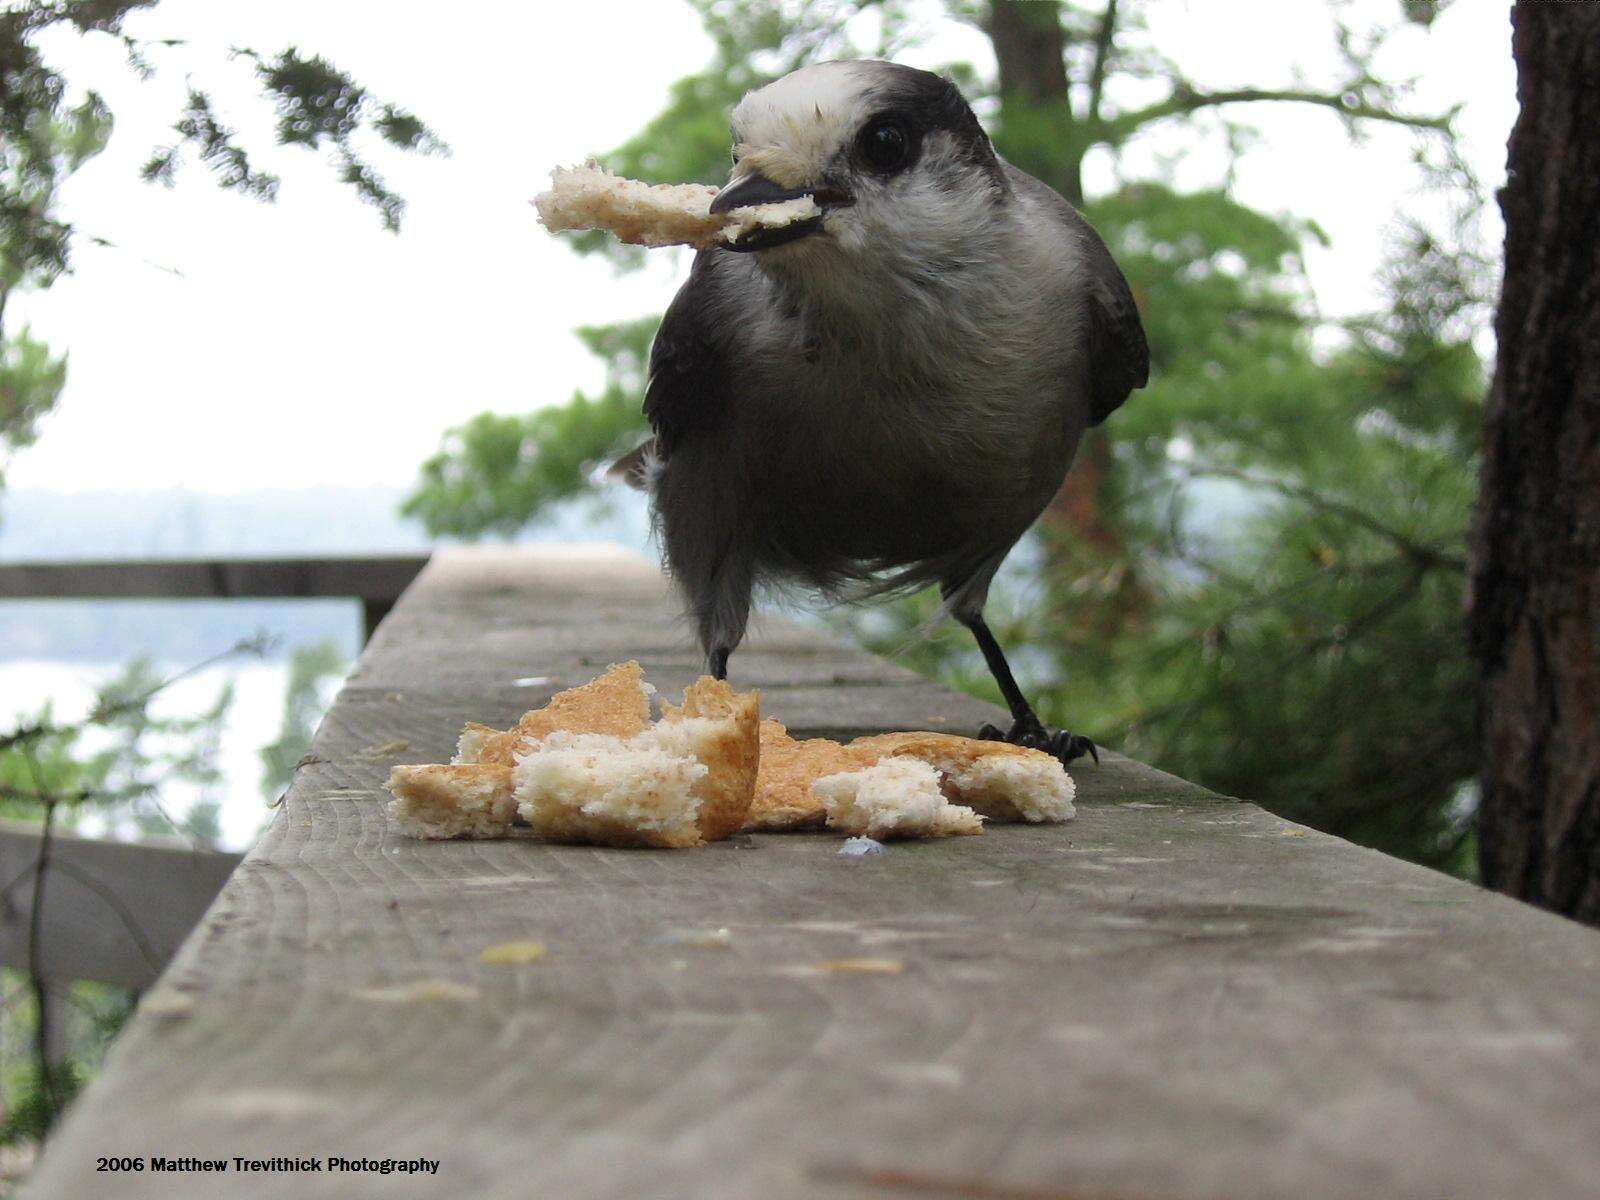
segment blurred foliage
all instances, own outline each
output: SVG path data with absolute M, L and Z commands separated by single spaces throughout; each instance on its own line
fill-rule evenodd
M 30 1061 L 0 1075 L 0 1086 L 5 1097 L 4 1113 L 0 1117 L 0 1146 L 41 1142 L 54 1123 L 58 1110 L 71 1102 L 87 1081 L 87 1071 L 73 1056 L 57 1064 L 51 1081 L 54 1095 L 41 1077 L 36 1065 Z M 27 1016 L 34 1019 L 30 1011 Z
M 1409 81 L 1379 77 L 1371 64 L 1392 28 L 1432 18 L 1419 5 L 1395 6 L 1393 27 L 1352 29 L 1343 4 L 1328 6 L 1339 66 L 1316 86 L 1294 73 L 1271 87 L 1213 88 L 1185 73 L 1145 26 L 1146 3 L 763 3 L 697 3 L 715 49 L 707 70 L 678 81 L 657 117 L 600 162 L 619 172 L 656 181 L 720 181 L 727 167 L 727 110 L 743 92 L 808 61 L 904 47 L 936 17 L 953 17 L 981 29 L 996 50 L 996 75 L 954 63 L 957 78 L 1005 155 L 1081 204 L 1127 273 L 1147 325 L 1153 379 L 1085 445 L 1076 474 L 1080 495 L 1042 520 L 997 584 L 990 618 L 1047 718 L 1220 790 L 1253 798 L 1286 815 L 1419 860 L 1468 871 L 1474 770 L 1469 674 L 1460 628 L 1465 531 L 1475 486 L 1479 407 L 1486 379 L 1471 338 L 1483 327 L 1489 268 L 1471 249 L 1471 222 L 1483 195 L 1453 151 L 1451 114 L 1408 111 Z M 1401 218 L 1384 273 L 1384 310 L 1336 327 L 1319 317 L 1304 270 L 1305 250 L 1328 239 L 1311 221 L 1246 207 L 1228 185 L 1180 190 L 1168 162 L 1151 177 L 1129 178 L 1117 150 L 1159 127 L 1180 127 L 1188 144 L 1220 144 L 1231 161 L 1251 152 L 1253 134 L 1236 116 L 1254 102 L 1286 102 L 1335 115 L 1356 138 L 1377 121 L 1416 131 L 1421 176 L 1449 212 L 1440 231 Z M 594 466 L 644 434 L 632 343 L 605 394 L 523 417 L 485 416 L 449 434 L 409 507 L 439 533 L 510 532 L 582 486 Z M 927 596 L 836 618 L 870 644 L 981 695 L 998 696 L 963 630 L 918 637 L 936 602 Z M 1104 194 L 1082 197 L 1083 160 L 1109 150 L 1117 181 Z M 574 241 L 627 269 L 641 253 L 588 234 Z M 589 329 L 584 338 L 603 358 L 614 355 Z
M 111 131 L 111 118 L 100 99 L 92 93 L 76 106 L 43 104 L 26 108 L 15 121 L 15 136 L 7 136 L 0 157 L 0 487 L 4 487 L 6 466 L 12 454 L 36 441 L 40 420 L 54 408 L 66 381 L 66 356 L 55 355 L 26 328 L 8 335 L 4 315 L 14 292 L 29 287 L 47 287 L 63 268 L 71 229 L 57 217 L 58 188 L 67 178 L 104 147 Z M 0 128 L 12 124 L 7 108 L 9 94 L 0 97 Z
M 59 803 L 58 824 L 71 828 L 92 814 L 113 825 L 125 818 L 140 835 L 177 835 L 204 846 L 217 841 L 218 791 L 224 779 L 218 760 L 220 740 L 235 695 L 231 682 L 221 685 L 212 699 L 193 712 L 171 713 L 154 703 L 169 681 L 147 658 L 138 657 L 100 690 L 88 718 L 79 722 L 60 722 L 49 700 L 0 741 L 0 818 L 37 820 L 42 796 Z M 193 790 L 196 798 L 180 817 L 169 812 L 162 801 L 162 790 L 177 787 Z
M 277 739 L 261 749 L 263 795 L 272 804 L 279 800 L 292 782 L 294 771 L 309 748 L 317 724 L 327 709 L 333 691 L 350 666 L 334 641 L 325 640 L 294 647 L 291 653 L 285 692 L 284 711 Z
M 490 533 L 512 535 L 555 502 L 587 493 L 592 472 L 639 441 L 640 409 L 649 349 L 660 318 L 651 318 L 576 331 L 587 347 L 607 362 L 606 384 L 598 396 L 577 392 L 567 405 L 542 408 L 524 416 L 484 413 L 447 432 L 443 449 L 423 464 L 421 482 L 402 507 L 403 514 L 422 519 L 432 533 L 474 536 Z
M 102 882 L 49 857 L 47 848 L 58 831 L 83 826 L 89 816 L 112 833 L 180 836 L 198 846 L 213 846 L 219 837 L 220 741 L 234 694 L 230 681 L 196 712 L 174 713 L 156 702 L 176 680 L 192 672 L 164 676 L 145 658 L 136 658 L 100 690 L 84 718 L 63 722 L 49 701 L 0 735 L 0 818 L 39 824 L 41 831 L 39 855 L 26 870 L 5 882 L 0 903 L 10 904 L 13 891 L 28 889 L 37 904 L 43 885 L 59 873 L 99 896 L 130 937 L 142 937 L 136 918 Z M 0 974 L 6 992 L 0 1022 L 0 1146 L 39 1141 L 79 1089 L 131 1007 L 133 998 L 123 990 L 90 983 L 50 984 L 21 972 Z M 53 1016 L 55 1037 L 45 1038 L 37 1009 L 48 989 L 67 1000 L 64 1011 Z M 190 790 L 193 798 L 180 817 L 166 807 L 174 786 Z M 263 652 L 264 639 L 239 643 L 231 652 Z M 38 947 L 31 927 L 27 944 L 31 962 Z M 23 1062 L 22 1046 L 32 1046 Z
M 65 1105 L 82 1089 L 102 1060 L 110 1043 L 132 1012 L 138 998 L 131 990 L 80 980 L 63 989 L 62 1015 L 68 1022 L 61 1041 L 73 1049 L 54 1066 L 48 1087 L 27 1047 L 38 1016 L 25 973 L 0 968 L 0 986 L 5 998 L 0 1010 L 0 1147 L 40 1142 L 53 1124 L 52 1090 L 55 1103 Z

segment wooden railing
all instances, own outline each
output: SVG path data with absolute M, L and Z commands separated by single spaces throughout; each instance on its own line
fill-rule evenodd
M 67 1116 L 30 1180 L 29 1200 L 426 1196 L 1026 1197 L 1587 1199 L 1600 1175 L 1600 933 L 1448 877 L 1304 828 L 1106 751 L 1100 764 L 1074 763 L 1080 815 L 1067 827 L 992 826 L 980 837 L 895 846 L 876 858 L 843 859 L 829 834 L 742 837 L 697 851 L 627 851 L 503 841 L 423 844 L 401 838 L 386 813 L 383 782 L 393 762 L 447 759 L 464 719 L 502 724 L 611 662 L 638 657 L 667 695 L 695 676 L 702 661 L 656 568 L 620 557 L 583 562 L 526 551 L 440 554 L 396 607 L 325 719 L 282 807 L 123 1034 L 105 1073 Z M 813 630 L 769 620 L 742 647 L 733 674 L 800 737 L 914 728 L 972 730 L 996 712 Z M 177 1153 L 220 1159 L 324 1161 L 326 1172 L 103 1173 L 100 1160 Z M 435 1174 L 406 1179 L 333 1172 L 329 1155 L 428 1162 Z M 527 940 L 544 944 L 537 960 L 513 966 L 485 950 Z
M 53 995 L 73 980 L 86 979 L 142 990 L 156 979 L 239 862 L 241 855 L 194 849 L 177 844 L 131 844 L 59 835 L 54 838 L 41 918 L 39 975 Z M 350 598 L 360 602 L 367 639 L 427 562 L 426 555 L 41 561 L 0 563 L 0 600 L 61 599 Z M 33 870 L 39 859 L 41 836 L 30 826 L 0 822 L 0 965 L 28 970 Z
M 0 600 L 58 598 L 316 598 L 351 597 L 362 604 L 365 637 L 369 636 L 427 562 L 426 554 L 372 556 L 42 561 L 0 563 Z

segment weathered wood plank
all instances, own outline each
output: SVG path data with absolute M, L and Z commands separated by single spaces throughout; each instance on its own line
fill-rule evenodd
M 52 866 L 45 878 L 41 975 L 59 982 L 87 979 L 138 989 L 150 987 L 212 902 L 242 856 L 234 854 L 170 846 L 110 842 L 62 834 L 52 840 Z M 18 883 L 0 899 L 0 965 L 27 968 L 28 934 L 32 904 L 31 868 L 37 857 L 41 838 L 32 827 L 0 823 L 0 881 Z
M 426 555 L 360 555 L 265 558 L 99 560 L 15 562 L 0 563 L 0 599 L 67 598 L 266 598 L 355 597 L 379 606 L 396 600 L 428 561 Z
M 506 717 L 556 684 L 514 684 L 605 664 L 635 618 L 650 629 L 670 624 L 668 601 L 652 568 L 551 560 L 525 553 L 441 556 L 400 602 L 324 724 L 281 812 L 163 979 L 168 1012 L 139 1016 L 44 1156 L 29 1196 L 871 1197 L 885 1195 L 1063 1197 L 1589 1197 L 1600 1174 L 1600 934 L 1439 875 L 1318 834 L 1118 757 L 1079 770 L 1081 819 L 1066 828 L 992 828 L 981 838 L 895 847 L 878 859 L 843 860 L 828 836 L 741 838 L 696 852 L 611 851 L 516 842 L 420 844 L 395 836 L 377 790 L 390 762 L 444 755 L 463 716 Z M 859 657 L 844 684 L 784 674 L 798 658 L 840 663 L 853 657 L 817 633 L 774 625 L 733 663 L 739 682 L 768 686 L 767 708 L 805 732 L 970 722 L 993 711 L 904 681 L 897 669 Z M 94 1174 L 96 1155 L 154 1153 L 439 1158 L 437 1177 Z M 521 967 L 481 964 L 484 947 L 516 938 L 544 941 L 546 958 Z M 385 1004 L 364 989 L 446 980 L 452 996 Z M 899 973 L 820 970 L 815 963 L 863 957 L 898 961 Z M 695 668 L 684 636 L 659 670 L 663 689 Z M 683 931 L 724 928 L 728 945 L 699 945 Z M 473 677 L 493 712 L 473 710 Z

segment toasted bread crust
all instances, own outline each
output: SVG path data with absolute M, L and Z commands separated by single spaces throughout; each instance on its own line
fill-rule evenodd
M 743 827 L 754 799 L 761 753 L 759 734 L 760 695 L 758 691 L 739 693 L 725 682 L 704 676 L 687 687 L 682 705 L 663 704 L 664 720 L 683 718 L 706 718 L 724 722 L 721 727 L 703 736 L 696 747 L 696 757 L 709 768 L 707 775 L 697 784 L 696 791 L 702 801 L 697 820 L 703 838 L 707 841 L 721 840 Z
M 1005 780 L 972 770 L 985 760 L 1004 759 L 1028 763 L 1041 772 L 1062 769 L 1056 759 L 1041 751 L 1005 743 L 925 731 L 893 733 L 858 738 L 846 744 L 824 739 L 795 740 L 776 719 L 761 722 L 761 761 L 754 800 L 746 824 L 746 830 L 774 832 L 821 828 L 827 819 L 823 801 L 811 787 L 818 778 L 863 769 L 889 757 L 911 757 L 927 763 L 940 772 L 941 785 L 951 803 L 998 821 L 1038 820 L 1008 794 Z
M 878 758 L 824 738 L 796 740 L 779 721 L 770 718 L 759 722 L 760 756 L 754 798 L 745 825 L 746 830 L 772 832 L 823 828 L 827 813 L 821 797 L 814 793 L 811 785 L 820 777 L 866 768 Z
M 526 743 L 557 732 L 602 733 L 625 738 L 639 733 L 650 724 L 649 701 L 641 665 L 633 661 L 611 665 L 604 674 L 587 684 L 558 693 L 542 708 L 526 713 L 512 729 L 483 737 L 476 762 L 511 767 Z M 468 730 L 484 731 L 484 726 L 469 725 Z
M 505 837 L 510 831 L 516 811 L 511 767 L 479 764 L 428 764 L 393 766 L 386 786 L 395 797 L 390 810 L 404 831 L 415 837 L 433 839 Z
M 953 804 L 965 806 L 990 819 L 1003 822 L 1056 822 L 1074 816 L 1072 800 L 1076 788 L 1058 759 L 1042 751 L 1001 742 L 928 732 L 889 733 L 855 740 L 851 745 L 872 752 L 917 758 L 941 772 L 941 785 Z

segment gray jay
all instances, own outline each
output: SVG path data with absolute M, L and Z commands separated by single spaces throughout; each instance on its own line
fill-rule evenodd
M 982 612 L 999 564 L 1059 489 L 1085 430 L 1103 420 L 1147 380 L 1148 347 L 1127 282 L 1090 224 L 1051 188 L 1000 159 L 958 89 L 938 75 L 886 62 L 846 61 L 807 66 L 747 95 L 732 112 L 733 168 L 712 212 L 812 196 L 821 214 L 698 253 L 654 340 L 644 410 L 655 436 L 630 458 L 649 490 L 670 573 L 685 596 L 712 674 L 721 679 L 744 634 L 756 585 L 796 586 L 847 602 L 937 584 L 949 614 L 970 629 L 1012 712 L 1008 732 L 986 725 L 979 735 L 1042 748 L 1068 761 L 1095 748 L 1088 738 L 1044 728 L 1020 690 Z

